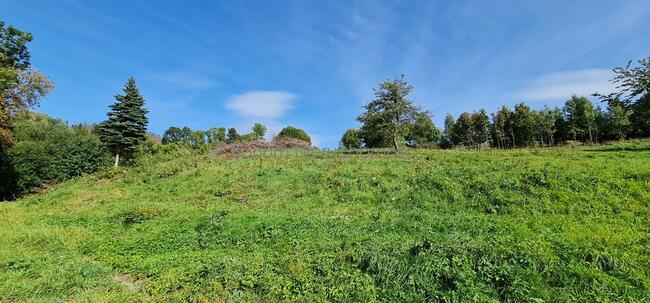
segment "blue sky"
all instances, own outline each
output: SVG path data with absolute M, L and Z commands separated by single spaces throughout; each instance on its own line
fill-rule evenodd
M 103 121 L 110 104 L 129 76 L 135 76 L 150 111 L 150 130 L 160 135 L 168 126 L 185 126 L 201 129 L 217 126 L 236 127 L 243 133 L 256 121 L 266 123 L 274 134 L 285 124 L 304 128 L 320 147 L 334 148 L 345 129 L 358 126 L 355 119 L 364 103 L 372 98 L 372 89 L 378 82 L 403 74 L 415 87 L 413 98 L 417 104 L 430 111 L 439 126 L 447 113 L 454 114 L 484 108 L 491 112 L 503 104 L 512 105 L 522 100 L 534 107 L 559 105 L 572 94 L 589 94 L 610 89 L 611 68 L 650 55 L 650 1 L 330 1 L 236 1 L 56 1 L 0 0 L 0 20 L 32 32 L 35 38 L 31 46 L 33 66 L 49 75 L 56 85 L 55 91 L 44 100 L 38 110 L 74 123 Z

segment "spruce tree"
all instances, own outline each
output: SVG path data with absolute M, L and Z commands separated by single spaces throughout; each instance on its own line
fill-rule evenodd
M 128 158 L 134 154 L 138 145 L 146 139 L 146 130 L 148 122 L 146 115 L 148 112 L 144 107 L 144 99 L 141 95 L 135 83 L 135 79 L 131 77 L 127 82 L 123 90 L 125 95 L 115 95 L 116 102 L 110 106 L 111 111 L 108 112 L 108 120 L 102 123 L 99 127 L 100 138 L 115 157 L 115 166 L 119 166 L 120 157 Z

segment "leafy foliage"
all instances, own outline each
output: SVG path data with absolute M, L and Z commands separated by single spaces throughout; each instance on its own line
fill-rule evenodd
M 590 100 L 584 97 L 573 96 L 571 99 L 566 102 L 564 109 L 568 130 L 568 134 L 575 140 L 580 139 L 585 141 L 594 142 L 593 134 L 596 127 L 596 122 L 597 112 Z
M 641 138 L 650 137 L 650 93 L 646 93 L 646 95 L 641 98 L 631 107 L 632 111 L 630 115 L 631 129 L 631 133 L 634 137 Z
M 419 112 L 416 116 L 415 122 L 411 125 L 409 130 L 405 138 L 407 142 L 410 146 L 419 147 L 432 147 L 436 145 L 440 139 L 441 135 L 440 130 L 436 127 L 428 113 L 424 112 Z
M 311 139 L 307 133 L 303 130 L 292 126 L 287 126 L 280 131 L 277 136 L 279 138 L 293 138 L 310 143 L 311 145 Z
M 359 130 L 352 128 L 346 131 L 343 135 L 340 142 L 341 146 L 347 149 L 356 149 L 361 148 L 362 143 L 360 137 Z
M 634 67 L 631 66 L 632 62 L 630 60 L 625 67 L 617 67 L 613 69 L 615 76 L 611 82 L 617 85 L 618 91 L 607 95 L 603 95 L 598 93 L 594 94 L 602 100 L 609 103 L 616 103 L 621 102 L 626 105 L 630 105 L 647 96 L 650 92 L 650 57 L 638 60 L 638 66 Z
M 593 95 L 605 102 L 611 107 L 617 105 L 626 110 L 630 116 L 630 134 L 635 137 L 650 137 L 650 57 L 638 60 L 638 66 L 632 67 L 632 61 L 628 62 L 627 66 L 623 67 L 617 67 L 613 69 L 615 77 L 610 81 L 617 85 L 618 91 L 605 95 L 597 93 Z
M 14 143 L 14 138 L 11 130 L 12 126 L 12 120 L 17 113 L 27 110 L 37 105 L 40 98 L 46 95 L 54 87 L 46 76 L 35 70 L 31 69 L 30 58 L 30 54 L 26 44 L 32 41 L 32 36 L 29 32 L 24 32 L 12 26 L 5 27 L 5 23 L 0 20 L 0 152 L 5 153 L 8 148 Z
M 410 128 L 416 121 L 421 110 L 417 107 L 413 105 L 412 101 L 407 98 L 414 88 L 406 81 L 403 75 L 401 77 L 393 80 L 380 83 L 378 88 L 374 89 L 375 99 L 364 105 L 365 112 L 356 119 L 362 123 L 361 134 L 375 133 L 374 137 L 384 137 L 389 136 L 393 147 L 398 151 L 401 141 L 407 134 Z M 364 142 L 365 145 L 370 146 L 369 142 Z
M 14 125 L 17 143 L 9 149 L 8 154 L 12 171 L 13 183 L 7 185 L 13 188 L 11 195 L 18 196 L 32 192 L 46 184 L 65 180 L 85 174 L 96 172 L 107 164 L 108 155 L 97 136 L 93 135 L 90 130 L 81 126 L 70 127 L 64 122 L 42 114 L 30 113 L 25 112 L 18 116 Z
M 13 26 L 5 26 L 5 22 L 0 21 L 0 66 L 3 68 L 12 68 L 20 70 L 26 69 L 30 67 L 30 54 L 27 45 L 33 38 L 31 33 L 25 32 Z
M 229 128 L 227 134 L 226 138 L 226 142 L 230 144 L 237 142 L 240 138 L 240 136 L 235 128 Z
M 255 123 L 252 128 L 252 131 L 255 136 L 257 140 L 262 140 L 264 137 L 267 131 L 267 127 L 260 123 Z
M 440 147 L 445 149 L 450 148 L 454 145 L 454 131 L 455 121 L 454 117 L 450 114 L 446 114 L 448 115 L 445 117 L 443 133 L 442 134 L 442 138 L 440 142 Z

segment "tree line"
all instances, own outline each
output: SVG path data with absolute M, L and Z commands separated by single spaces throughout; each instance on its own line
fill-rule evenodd
M 263 123 L 256 122 L 252 127 L 250 133 L 240 135 L 235 128 L 216 127 L 205 130 L 193 130 L 188 127 L 169 127 L 164 133 L 162 139 L 162 144 L 175 144 L 198 149 L 209 147 L 213 147 L 220 144 L 232 144 L 250 141 L 263 141 L 268 129 Z M 288 137 L 298 139 L 311 144 L 311 138 L 304 130 L 291 126 L 287 126 L 280 131 L 274 138 L 283 138 Z
M 630 62 L 627 66 L 614 68 L 615 77 L 611 81 L 618 87 L 615 92 L 605 95 L 596 93 L 592 95 L 602 101 L 598 106 L 585 96 L 573 96 L 565 102 L 563 107 L 547 107 L 537 110 L 533 109 L 523 102 L 515 105 L 513 109 L 503 105 L 495 113 L 488 114 L 484 108 L 471 113 L 463 112 L 456 118 L 450 114 L 446 116 L 442 132 L 432 122 L 430 113 L 419 108 L 408 97 L 414 88 L 402 76 L 395 79 L 382 82 L 374 91 L 375 98 L 364 106 L 364 112 L 356 118 L 362 127 L 349 129 L 341 137 L 340 146 L 347 149 L 364 148 L 394 148 L 398 153 L 400 146 L 451 148 L 455 147 L 476 148 L 487 146 L 500 149 L 537 146 L 542 147 L 553 146 L 571 141 L 593 143 L 630 138 L 650 138 L 650 57 L 638 61 L 637 66 L 632 67 Z

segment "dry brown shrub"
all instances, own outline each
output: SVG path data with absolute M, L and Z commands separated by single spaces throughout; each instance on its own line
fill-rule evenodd
M 215 148 L 214 152 L 217 154 L 239 154 L 267 150 L 310 150 L 314 149 L 310 143 L 293 138 L 281 137 L 283 138 L 275 138 L 269 142 L 254 140 L 256 141 L 251 141 L 239 142 L 231 144 L 224 144 Z

